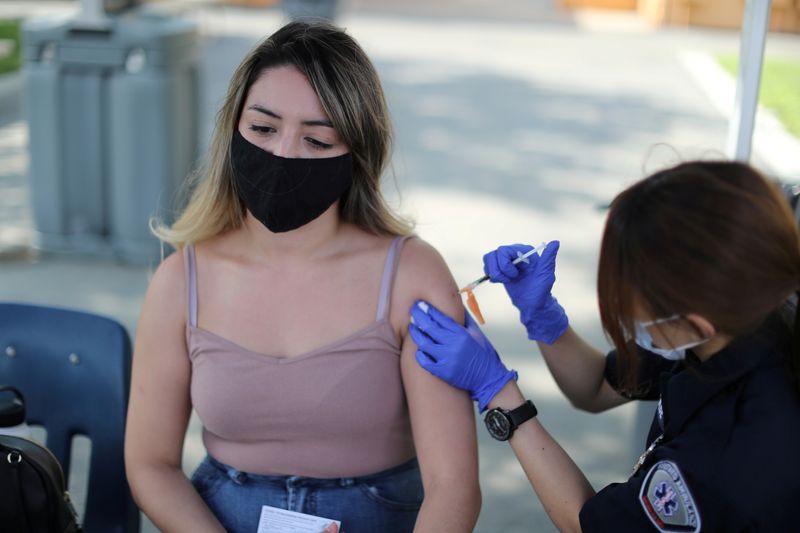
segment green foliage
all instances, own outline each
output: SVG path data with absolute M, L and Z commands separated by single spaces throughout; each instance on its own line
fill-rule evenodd
M 762 74 L 759 98 L 760 103 L 774 112 L 787 130 L 800 138 L 800 60 L 776 59 L 765 58 Z M 735 76 L 738 62 L 735 56 L 721 56 L 717 58 L 723 67 Z
M 21 65 L 21 22 L 17 20 L 0 19 L 0 74 L 1 74 L 19 69 Z M 10 44 L 10 49 L 6 54 L 6 46 Z

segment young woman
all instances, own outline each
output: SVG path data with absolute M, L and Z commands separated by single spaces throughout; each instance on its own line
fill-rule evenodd
M 137 330 L 126 441 L 127 474 L 137 503 L 162 531 L 256 531 L 263 504 L 341 521 L 346 532 L 471 532 L 479 511 L 476 440 L 471 403 L 467 395 L 424 372 L 414 361 L 415 346 L 407 334 L 407 309 L 418 298 L 430 299 L 459 321 L 464 313 L 448 269 L 435 249 L 409 234 L 409 227 L 385 206 L 378 184 L 389 154 L 390 126 L 382 88 L 371 62 L 353 39 L 332 25 L 289 23 L 257 46 L 243 61 L 233 77 L 217 123 L 206 168 L 185 211 L 171 227 L 156 226 L 155 233 L 179 250 L 160 265 L 148 289 Z M 191 409 L 199 414 L 208 455 L 189 481 L 181 470 L 181 454 Z
M 599 260 L 598 287 L 601 321 L 616 350 L 606 355 L 588 345 L 569 327 L 566 313 L 551 294 L 558 242 L 554 241 L 528 264 L 511 262 L 532 247 L 520 245 L 501 247 L 483 258 L 490 280 L 503 283 L 532 340 L 536 340 L 560 388 L 577 407 L 600 412 L 633 399 L 660 399 L 646 448 L 629 479 L 595 492 L 578 468 L 539 423 L 532 402 L 526 402 L 511 373 L 469 316 L 466 329 L 425 302 L 412 308 L 411 336 L 418 342 L 417 362 L 435 375 L 470 392 L 488 412 L 486 426 L 497 439 L 509 440 L 533 487 L 556 526 L 563 531 L 787 531 L 797 529 L 793 506 L 800 492 L 800 456 L 795 452 L 800 435 L 800 351 L 795 310 L 788 305 L 800 286 L 800 243 L 794 217 L 778 188 L 745 164 L 729 162 L 688 162 L 660 172 L 628 188 L 614 200 L 606 224 Z

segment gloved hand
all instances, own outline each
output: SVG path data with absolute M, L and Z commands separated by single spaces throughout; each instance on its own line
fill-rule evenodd
M 483 412 L 491 400 L 509 380 L 517 378 L 517 371 L 509 371 L 501 361 L 496 351 L 469 314 L 465 311 L 466 327 L 462 326 L 426 302 L 417 301 L 411 310 L 412 321 L 408 331 L 418 347 L 416 354 L 417 362 L 428 371 L 451 385 L 468 391 L 472 399 L 478 402 L 479 411 Z
M 556 241 L 550 241 L 541 255 L 534 254 L 514 266 L 513 261 L 534 247 L 527 245 L 518 244 L 507 246 L 501 246 L 496 250 L 484 255 L 484 270 L 492 282 L 498 282 L 503 284 L 513 303 L 519 309 L 521 321 L 527 330 L 529 339 L 551 344 L 564 334 L 568 326 L 568 318 L 563 308 L 550 293 L 555 280 L 555 262 L 560 243 Z

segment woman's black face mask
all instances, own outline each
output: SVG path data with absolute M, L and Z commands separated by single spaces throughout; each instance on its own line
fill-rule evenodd
M 352 157 L 350 153 L 328 158 L 293 159 L 276 156 L 250 143 L 236 129 L 231 146 L 231 160 L 236 188 L 239 196 L 252 215 L 274 233 L 291 231 L 305 225 L 318 217 L 346 192 L 352 182 Z

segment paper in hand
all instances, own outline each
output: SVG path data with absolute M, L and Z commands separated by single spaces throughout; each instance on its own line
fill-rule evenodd
M 268 506 L 262 506 L 262 510 L 259 522 L 257 533 L 320 533 L 334 521 L 341 529 L 341 523 L 340 521 Z

